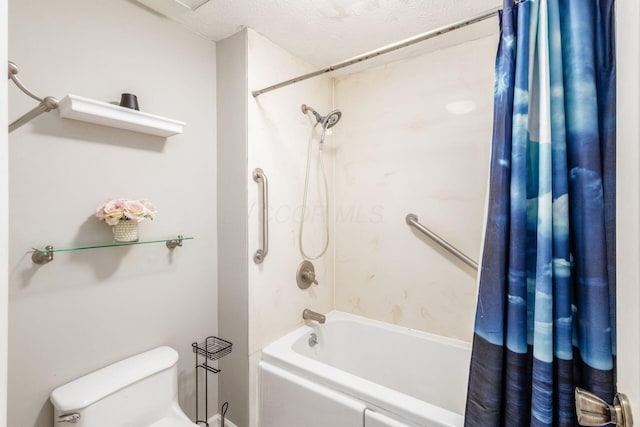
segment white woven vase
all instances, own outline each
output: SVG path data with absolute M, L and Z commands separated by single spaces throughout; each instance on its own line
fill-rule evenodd
M 133 242 L 138 241 L 138 222 L 134 221 L 126 220 L 120 222 L 112 227 L 112 229 L 114 236 L 114 240 L 117 242 Z

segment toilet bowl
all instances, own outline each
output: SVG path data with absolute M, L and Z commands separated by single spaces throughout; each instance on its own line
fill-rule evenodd
M 171 348 L 164 346 L 145 352 L 115 363 L 72 381 L 55 389 L 51 394 L 50 399 L 54 407 L 54 427 L 73 426 L 77 427 L 195 427 L 179 406 L 177 388 L 177 369 L 178 353 Z

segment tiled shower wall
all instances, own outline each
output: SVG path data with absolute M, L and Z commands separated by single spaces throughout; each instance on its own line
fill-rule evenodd
M 492 124 L 493 66 L 497 43 L 497 34 L 336 79 L 335 85 L 335 105 L 343 111 L 343 117 L 335 133 L 335 308 L 370 318 L 470 341 L 476 300 L 476 273 L 407 225 L 404 217 L 409 213 L 415 213 L 421 222 L 474 259 L 479 260 L 488 172 Z
M 250 380 L 256 381 L 260 350 L 266 345 L 302 324 L 302 311 L 307 308 L 321 312 L 332 310 L 334 293 L 331 250 L 315 263 L 318 284 L 306 290 L 298 289 L 296 282 L 296 272 L 298 265 L 303 259 L 298 250 L 298 237 L 308 144 L 312 125 L 310 118 L 301 112 L 301 104 L 306 103 L 325 115 L 332 107 L 332 83 L 329 77 L 323 76 L 254 98 L 248 93 L 248 174 L 256 168 L 262 168 L 269 180 L 270 251 L 264 262 L 258 265 L 251 260 L 259 244 L 260 193 L 258 184 L 248 177 L 248 236 L 249 282 L 249 334 Z M 248 90 L 255 90 L 296 75 L 314 71 L 315 68 L 297 58 L 254 31 L 248 29 Z M 313 252 L 322 246 L 324 224 L 318 214 L 322 206 L 316 191 L 318 175 L 315 167 L 311 173 L 309 210 L 310 214 L 305 226 L 305 248 Z M 254 399 L 257 383 L 250 383 L 250 425 L 255 426 L 256 406 Z M 328 179 L 332 179 L 331 142 L 328 140 L 325 155 Z M 315 156 L 319 145 L 313 143 Z
M 302 291 L 296 285 L 296 270 L 303 259 L 299 251 L 298 241 L 308 144 L 313 124 L 308 115 L 303 115 L 301 105 L 306 103 L 325 115 L 332 108 L 332 81 L 324 76 L 253 98 L 248 94 L 248 154 L 249 174 L 256 168 L 262 168 L 269 179 L 270 229 L 270 253 L 262 264 L 249 263 L 249 350 L 251 355 L 303 322 L 301 315 L 304 308 L 325 312 L 332 309 L 333 289 L 332 255 L 331 250 L 314 262 L 319 285 Z M 248 74 L 249 90 L 254 90 L 315 69 L 254 31 L 248 30 Z M 314 141 L 308 210 L 304 233 L 306 251 L 317 254 L 324 242 L 324 223 L 321 218 L 322 202 L 317 191 L 319 178 L 316 167 L 318 144 Z M 258 247 L 260 202 L 259 185 L 249 178 L 248 219 L 249 259 Z M 332 178 L 332 159 L 331 140 L 327 140 L 324 157 L 328 180 Z

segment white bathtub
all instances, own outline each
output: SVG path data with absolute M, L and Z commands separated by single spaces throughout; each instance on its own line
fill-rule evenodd
M 311 323 L 296 330 L 264 348 L 260 364 L 259 427 L 313 427 L 333 426 L 337 427 L 426 426 L 462 426 L 471 347 L 468 343 L 379 322 L 340 312 L 331 312 L 324 325 Z M 318 344 L 309 346 L 309 335 L 316 332 Z

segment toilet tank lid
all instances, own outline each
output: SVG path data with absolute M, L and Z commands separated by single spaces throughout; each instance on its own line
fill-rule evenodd
M 175 365 L 178 359 L 178 353 L 170 347 L 163 346 L 128 358 L 93 372 L 70 382 L 57 388 L 51 393 L 50 400 L 59 411 L 73 411 L 82 409 L 132 384 Z

